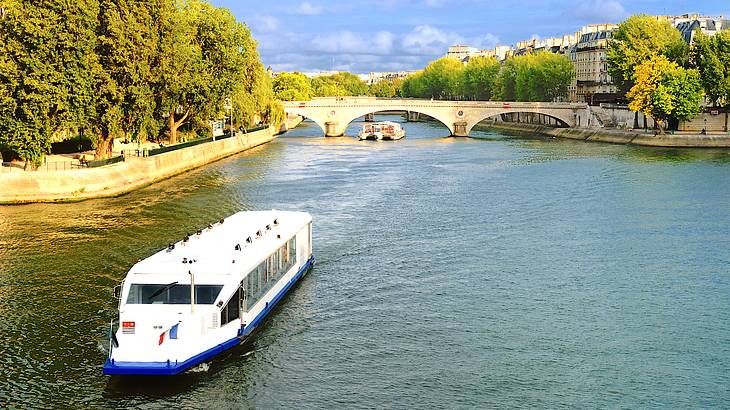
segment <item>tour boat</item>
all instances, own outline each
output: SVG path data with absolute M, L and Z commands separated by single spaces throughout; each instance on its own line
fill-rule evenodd
M 184 372 L 243 342 L 262 322 L 282 298 L 313 267 L 312 242 L 312 218 L 307 212 L 262 211 L 237 213 L 191 235 L 133 266 L 122 283 L 114 291 L 119 300 L 119 323 L 111 322 L 109 355 L 103 367 L 104 375 L 172 375 Z
M 364 124 L 362 131 L 358 134 L 359 140 L 398 140 L 405 137 L 405 132 L 399 123 L 393 122 L 376 122 L 378 123 Z

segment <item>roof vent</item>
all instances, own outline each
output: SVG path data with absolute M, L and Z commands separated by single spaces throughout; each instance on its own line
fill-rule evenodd
M 248 242 L 249 244 L 253 242 L 253 240 L 251 236 L 249 236 L 246 240 L 247 244 Z
M 239 244 L 237 244 L 234 249 L 237 251 L 241 251 L 241 245 Z
M 256 234 L 257 238 L 259 238 L 263 236 L 263 235 L 260 229 L 259 232 L 258 230 Z
M 188 260 L 185 256 L 182 261 L 183 264 L 187 264 L 188 262 Z
M 168 244 L 167 251 L 168 253 L 172 252 L 175 248 L 175 244 L 171 242 L 171 243 Z
M 267 232 L 269 230 L 271 230 L 271 225 L 268 225 L 267 223 L 266 228 Z
M 225 223 L 224 222 L 224 220 L 222 217 L 219 222 L 221 224 Z
M 273 226 L 278 226 L 279 224 L 279 223 L 278 219 L 274 219 L 273 224 L 275 225 Z
M 197 235 L 201 235 L 202 234 L 202 230 L 198 230 L 196 233 Z

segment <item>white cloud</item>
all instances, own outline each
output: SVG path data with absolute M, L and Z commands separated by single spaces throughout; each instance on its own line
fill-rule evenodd
M 253 31 L 257 33 L 269 33 L 277 31 L 280 26 L 280 22 L 276 17 L 270 16 L 259 16 L 261 15 L 252 17 L 250 22 L 250 26 Z
M 341 31 L 322 35 L 318 35 L 313 38 L 311 43 L 316 51 L 333 54 L 337 53 L 362 54 L 381 55 L 387 55 L 391 53 L 393 48 L 394 35 L 390 32 L 384 31 L 379 32 L 374 35 L 365 34 L 348 31 Z
M 409 54 L 420 55 L 432 55 L 443 54 L 448 46 L 464 42 L 463 38 L 457 34 L 443 31 L 429 25 L 422 25 L 416 27 L 408 34 L 403 37 L 402 44 L 404 51 Z
M 321 14 L 322 10 L 322 7 L 313 4 L 307 1 L 304 1 L 297 6 L 293 11 L 294 14 L 312 16 Z

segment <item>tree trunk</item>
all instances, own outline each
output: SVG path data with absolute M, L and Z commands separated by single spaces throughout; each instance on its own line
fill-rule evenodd
M 639 111 L 635 112 L 634 123 L 634 129 L 638 129 L 639 127 Z
M 94 160 L 100 160 L 111 156 L 110 153 L 111 146 L 110 144 L 112 136 L 110 135 L 109 130 L 105 127 L 103 127 L 99 139 L 94 156 Z
M 724 131 L 727 132 L 728 132 L 728 114 L 729 114 L 727 110 L 726 109 L 725 116 L 725 120 Z
M 175 110 L 172 110 L 169 114 L 169 144 L 175 144 L 177 141 L 177 128 L 175 120 Z
M 185 113 L 181 119 L 177 121 L 175 119 L 175 108 L 169 112 L 169 123 L 170 139 L 169 144 L 177 144 L 177 131 L 179 127 L 185 123 L 188 118 L 190 114 L 189 110 Z

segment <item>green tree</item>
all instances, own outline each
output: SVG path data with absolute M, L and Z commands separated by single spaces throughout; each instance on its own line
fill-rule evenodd
M 318 97 L 353 96 L 367 95 L 368 91 L 368 85 L 356 75 L 351 73 L 344 72 L 328 76 L 322 76 L 314 78 L 311 82 L 314 95 Z
M 276 98 L 282 101 L 303 101 L 310 100 L 314 94 L 309 80 L 304 74 L 294 72 L 296 73 L 282 73 L 273 79 L 273 90 Z
M 95 0 L 82 0 L 73 2 L 44 0 L 33 1 L 7 0 L 1 3 L 7 15 L 0 20 L 0 44 L 4 45 L 0 56 L 0 150 L 11 152 L 26 162 L 26 167 L 39 165 L 50 150 L 50 141 L 54 134 L 62 129 L 76 129 L 85 123 L 90 113 L 94 96 L 92 74 L 95 63 L 94 46 L 98 4 Z
M 505 61 L 495 81 L 495 87 L 498 92 L 498 98 L 503 101 L 517 101 L 517 77 L 522 65 L 527 61 L 517 57 L 514 58 L 510 58 Z
M 627 95 L 630 101 L 629 108 L 634 111 L 640 111 L 655 119 L 662 135 L 669 119 L 686 120 L 693 118 L 699 113 L 702 96 L 702 86 L 699 73 L 696 69 L 686 69 L 671 61 L 663 55 L 656 55 L 635 68 L 634 77 L 635 84 Z
M 424 75 L 422 71 L 415 73 L 410 75 L 404 79 L 403 84 L 401 88 L 401 96 L 409 98 L 426 98 L 428 93 L 427 87 L 425 82 Z
M 129 0 L 100 0 L 98 35 L 96 49 L 98 64 L 94 72 L 96 84 L 95 114 L 92 119 L 97 135 L 95 160 L 111 155 L 111 142 L 115 136 L 126 135 L 136 135 L 147 131 L 154 126 L 153 69 L 153 57 L 157 49 L 157 32 L 155 28 L 156 13 L 159 8 L 152 2 Z
M 653 56 L 659 54 L 667 56 L 671 62 L 685 63 L 688 53 L 688 49 L 679 32 L 668 21 L 660 21 L 655 17 L 642 14 L 630 17 L 620 25 L 609 44 L 608 59 L 609 71 L 614 80 L 624 90 L 630 89 L 633 84 L 633 77 L 635 68 Z
M 369 95 L 381 98 L 392 98 L 401 95 L 401 91 L 404 81 L 403 79 L 397 78 L 396 79 L 386 80 L 382 80 L 378 82 L 372 84 L 369 88 Z
M 426 66 L 423 72 L 423 77 L 427 93 L 426 97 L 437 99 L 457 100 L 463 98 L 462 78 L 464 69 L 463 62 L 453 58 L 445 57 L 432 62 Z
M 495 83 L 500 70 L 500 63 L 495 57 L 478 57 L 470 59 L 463 71 L 463 90 L 465 99 L 473 100 L 488 101 L 496 94 L 495 89 Z
M 725 30 L 718 33 L 714 37 L 709 37 L 700 31 L 695 35 L 695 42 L 692 48 L 692 58 L 701 75 L 702 83 L 705 91 L 712 103 L 716 106 L 722 104 L 726 106 L 730 106 L 730 31 Z

